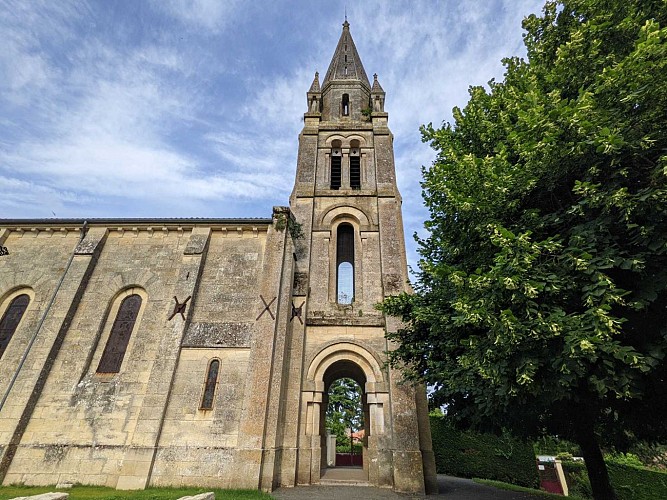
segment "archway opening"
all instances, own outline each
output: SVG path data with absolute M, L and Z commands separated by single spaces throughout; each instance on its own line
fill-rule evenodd
M 361 467 L 363 455 L 362 448 L 362 442 L 364 434 L 363 426 L 362 389 L 353 379 L 345 377 L 335 380 L 328 389 L 328 401 L 325 421 L 326 429 L 326 434 L 328 438 L 327 447 L 335 446 L 335 459 L 329 449 L 327 456 L 327 466 L 338 466 Z
M 368 432 L 368 411 L 365 392 L 366 377 L 362 369 L 352 361 L 341 360 L 331 365 L 324 374 L 325 390 L 322 407 L 325 414 L 321 420 L 322 454 L 323 475 L 334 468 L 342 474 L 350 474 L 359 479 L 367 479 L 367 465 L 365 461 Z

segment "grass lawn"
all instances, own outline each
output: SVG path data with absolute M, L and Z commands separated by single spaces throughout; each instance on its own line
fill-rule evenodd
M 67 490 L 57 490 L 53 487 L 4 486 L 0 490 L 0 500 L 6 500 L 22 496 L 36 495 L 42 493 L 60 491 L 69 493 L 69 500 L 123 500 L 127 499 L 146 500 L 175 500 L 183 496 L 192 495 L 209 491 L 215 491 L 216 500 L 234 499 L 245 500 L 268 500 L 272 498 L 270 495 L 256 490 L 232 490 L 189 488 L 151 488 L 144 490 L 116 490 L 111 488 L 88 486 L 76 486 Z
M 500 489 L 521 492 L 529 493 L 547 498 L 558 499 L 563 499 L 565 497 L 540 490 L 519 486 L 499 481 L 476 478 L 472 478 L 474 482 L 494 487 Z M 579 497 L 573 496 L 569 496 L 568 499 L 575 500 L 580 500 Z

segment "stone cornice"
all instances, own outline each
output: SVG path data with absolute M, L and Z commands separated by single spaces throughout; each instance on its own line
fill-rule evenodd
M 0 219 L 0 227 L 12 232 L 35 235 L 42 232 L 66 236 L 70 232 L 79 232 L 85 223 L 88 228 L 98 227 L 104 227 L 111 231 L 137 233 L 141 231 L 152 233 L 163 233 L 173 231 L 181 232 L 191 230 L 196 227 L 208 227 L 215 231 L 221 231 L 225 233 L 243 233 L 244 231 L 263 232 L 273 223 L 272 219 L 258 218 L 232 219 L 208 218 L 95 218 L 91 219 Z

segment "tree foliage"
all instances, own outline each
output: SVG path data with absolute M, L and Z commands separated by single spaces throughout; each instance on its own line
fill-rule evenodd
M 666 0 L 563 0 L 546 2 L 542 15 L 524 19 L 527 59 L 507 58 L 504 82 L 489 81 L 489 88 L 471 87 L 468 105 L 453 110 L 454 124 L 422 127 L 423 138 L 438 152 L 435 164 L 423 170 L 423 195 L 430 214 L 427 237 L 419 240 L 421 258 L 415 295 L 402 295 L 385 300 L 383 311 L 402 318 L 405 328 L 387 335 L 398 343 L 391 360 L 404 366 L 408 376 L 436 386 L 435 400 L 448 406 L 448 414 L 469 425 L 502 424 L 531 434 L 545 429 L 578 441 L 587 458 L 594 490 L 606 481 L 606 471 L 593 435 L 601 430 L 620 444 L 631 435 L 654 438 L 665 435 L 667 323 L 667 8 Z
M 337 445 L 351 445 L 351 439 L 348 432 L 358 432 L 363 426 L 363 415 L 361 406 L 361 398 L 362 394 L 360 386 L 353 379 L 347 378 L 342 378 L 333 382 L 330 387 L 328 395 L 329 399 L 326 414 L 326 428 L 336 435 L 337 441 Z

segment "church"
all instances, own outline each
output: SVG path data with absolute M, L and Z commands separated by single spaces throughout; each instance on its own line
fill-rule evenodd
M 401 211 L 384 91 L 376 75 L 369 81 L 346 22 L 323 81 L 316 72 L 309 89 L 299 142 L 294 187 L 287 206 L 276 207 L 264 218 L 216 218 L 0 219 L 0 479 L 3 484 L 47 485 L 77 483 L 138 490 L 151 486 L 192 486 L 263 489 L 320 483 L 328 468 L 325 420 L 329 386 L 341 377 L 352 378 L 362 389 L 364 431 L 361 474 L 368 484 L 416 494 L 437 490 L 425 389 L 402 383 L 401 372 L 386 365 L 386 352 L 393 348 L 383 335 L 399 325 L 373 307 L 385 297 L 409 290 Z

